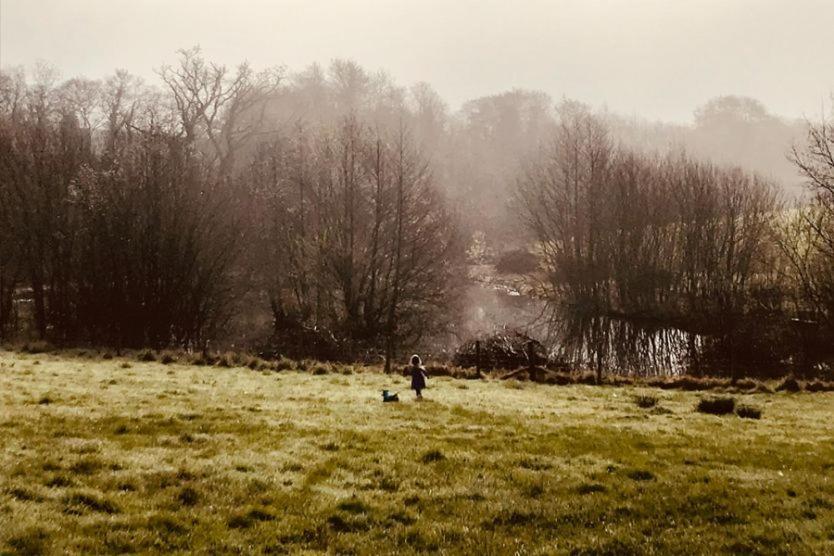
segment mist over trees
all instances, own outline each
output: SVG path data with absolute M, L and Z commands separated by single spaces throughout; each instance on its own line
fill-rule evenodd
M 381 135 L 352 117 L 346 117 L 338 127 L 311 132 L 300 126 L 290 135 L 262 145 L 250 163 L 245 179 L 251 200 L 254 269 L 268 297 L 274 323 L 275 343 L 290 353 L 299 354 L 312 339 L 325 343 L 323 352 L 331 357 L 384 346 L 389 362 L 397 344 L 413 345 L 453 325 L 456 286 L 460 282 L 462 246 L 454 217 L 435 190 L 429 170 L 404 128 Z M 334 334 L 329 342 L 317 332 L 321 328 Z
M 3 236 L 0 275 L 2 332 L 11 336 L 16 294 L 23 291 L 31 300 L 35 335 L 59 343 L 87 342 L 124 347 L 180 345 L 201 348 L 207 340 L 256 342 L 271 334 L 284 353 L 350 358 L 365 351 L 382 350 L 390 359 L 401 346 L 448 333 L 455 321 L 455 283 L 460 280 L 463 246 L 455 215 L 435 184 L 431 168 L 413 135 L 438 133 L 441 103 L 426 86 L 415 87 L 415 110 L 411 111 L 380 75 L 373 79 L 352 62 L 334 62 L 321 99 L 325 109 L 312 118 L 282 112 L 307 93 L 284 86 L 280 67 L 255 73 L 245 63 L 233 71 L 205 60 L 198 49 L 182 51 L 176 64 L 159 69 L 163 88 L 151 88 L 122 71 L 102 82 L 74 79 L 61 83 L 44 67 L 30 84 L 21 72 L 3 73 L 0 161 Z M 270 328 L 231 334 L 252 324 L 251 314 L 270 314 Z M 315 87 L 315 67 L 308 82 L 303 75 L 294 78 L 300 89 Z
M 811 369 L 823 356 L 807 347 L 830 333 L 834 298 L 834 166 L 830 123 L 811 126 L 778 118 L 752 98 L 722 96 L 696 108 L 693 126 L 651 123 L 520 89 L 474 99 L 453 111 L 428 83 L 400 86 L 383 72 L 371 72 L 346 59 L 292 73 L 280 66 L 262 69 L 216 65 L 194 47 L 158 69 L 159 82 L 152 86 L 122 70 L 100 81 L 76 77 L 62 82 L 54 70 L 41 65 L 29 75 L 18 69 L 0 71 L 0 338 L 37 337 L 64 344 L 206 348 L 208 342 L 301 357 L 391 359 L 419 346 L 437 352 L 461 340 L 468 262 L 494 263 L 490 253 L 529 251 L 539 266 L 525 278 L 551 310 L 554 349 L 580 367 L 639 369 L 660 337 L 683 346 L 689 371 L 744 373 L 762 361 Z M 796 195 L 803 178 L 811 184 L 810 195 Z
M 559 123 L 550 146 L 520 180 L 519 199 L 524 216 L 537 239 L 546 273 L 543 296 L 557 301 L 565 311 L 556 316 L 579 327 L 597 371 L 601 373 L 612 346 L 631 344 L 626 338 L 612 338 L 612 321 L 673 328 L 733 343 L 745 321 L 759 317 L 776 285 L 770 260 L 771 224 L 778 207 L 772 185 L 753 175 L 692 160 L 683 155 L 645 155 L 615 146 L 605 125 L 582 105 L 565 101 L 558 108 Z M 732 344 L 728 349 L 731 356 L 739 351 Z M 620 360 L 619 366 L 630 366 L 628 360 Z

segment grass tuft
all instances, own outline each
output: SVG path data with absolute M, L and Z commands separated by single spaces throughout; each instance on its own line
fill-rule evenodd
M 729 397 L 706 397 L 699 400 L 696 408 L 698 412 L 715 415 L 724 415 L 733 413 L 735 406 L 735 398 Z
M 115 503 L 99 495 L 81 492 L 75 492 L 64 497 L 65 513 L 72 514 L 83 514 L 89 511 L 110 514 L 114 514 L 119 513 L 120 509 Z
M 762 415 L 762 410 L 756 407 L 748 405 L 741 405 L 736 409 L 736 413 L 740 418 L 756 419 L 760 419 Z
M 23 531 L 13 535 L 7 540 L 7 544 L 13 549 L 15 553 L 23 555 L 37 555 L 49 553 L 49 546 L 50 532 L 39 526 L 31 526 Z
M 21 501 L 38 501 L 42 499 L 39 495 L 30 489 L 23 487 L 13 487 L 7 490 L 7 492 L 13 499 Z
M 104 467 L 104 463 L 96 457 L 85 457 L 72 464 L 69 468 L 71 472 L 77 475 L 83 475 L 88 476 L 96 473 Z
M 426 452 L 421 456 L 420 461 L 425 464 L 442 461 L 446 459 L 446 457 L 441 451 L 436 449 L 433 449 Z
M 352 498 L 341 502 L 337 505 L 337 509 L 348 513 L 355 514 L 360 514 L 368 512 L 368 507 L 365 503 L 360 500 L 356 498 Z
M 52 488 L 65 488 L 69 487 L 74 486 L 74 482 L 70 478 L 63 475 L 55 475 L 46 481 L 45 486 Z
M 636 469 L 637 470 L 632 470 L 627 473 L 627 477 L 635 481 L 651 481 L 655 479 L 654 474 L 648 470 Z
M 635 396 L 634 401 L 637 406 L 644 409 L 648 409 L 652 408 L 656 406 L 658 402 L 658 398 L 655 396 L 644 394 Z
M 578 493 L 582 495 L 605 492 L 608 490 L 604 485 L 597 483 L 586 483 L 581 485 L 577 489 Z
M 233 514 L 227 522 L 228 527 L 232 529 L 246 529 L 258 522 L 265 522 L 272 521 L 276 518 L 273 514 L 265 510 L 258 508 L 251 508 L 251 509 Z
M 200 501 L 200 496 L 197 490 L 190 486 L 186 486 L 181 489 L 177 495 L 176 500 L 181 504 L 185 506 L 194 506 Z

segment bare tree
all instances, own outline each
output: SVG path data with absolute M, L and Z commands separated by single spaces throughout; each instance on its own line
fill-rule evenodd
M 814 319 L 821 319 L 830 325 L 834 319 L 834 251 L 834 128 L 829 120 L 824 120 L 817 124 L 809 124 L 806 144 L 802 147 L 794 147 L 790 158 L 806 179 L 813 197 L 809 205 L 796 207 L 783 226 L 780 245 L 790 264 L 793 280 L 804 294 L 797 309 Z
M 182 131 L 188 143 L 199 146 L 201 139 L 207 143 L 211 159 L 218 167 L 219 174 L 225 178 L 229 177 L 235 168 L 235 158 L 240 149 L 261 130 L 267 100 L 279 87 L 283 71 L 278 67 L 255 73 L 247 63 L 240 64 L 233 74 L 224 66 L 207 61 L 203 58 L 199 47 L 179 51 L 180 58 L 176 66 L 163 66 L 158 73 L 171 93 L 178 113 Z
M 305 329 L 310 337 L 327 333 L 338 343 L 336 353 L 322 349 L 320 356 L 349 355 L 358 351 L 379 349 L 391 356 L 402 342 L 411 345 L 445 329 L 455 313 L 448 288 L 453 280 L 458 245 L 453 219 L 434 190 L 426 162 L 418 155 L 406 130 L 392 139 L 374 132 L 355 118 L 348 117 L 337 128 L 318 131 L 297 130 L 294 136 L 265 146 L 253 163 L 249 179 L 256 197 L 262 239 L 257 250 L 267 262 L 263 267 L 277 331 L 285 344 L 292 344 L 292 330 Z

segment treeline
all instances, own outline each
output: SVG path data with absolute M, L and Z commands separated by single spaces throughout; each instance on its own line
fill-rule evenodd
M 452 282 L 458 279 L 461 244 L 455 216 L 435 184 L 432 172 L 414 137 L 415 113 L 402 107 L 384 122 L 347 100 L 328 121 L 298 117 L 283 122 L 274 112 L 293 88 L 280 68 L 257 73 L 244 64 L 233 70 L 206 61 L 197 49 L 181 52 L 177 64 L 159 69 L 164 88 L 149 87 L 123 71 L 103 81 L 72 79 L 60 84 L 51 70 L 41 67 L 30 81 L 19 70 L 0 73 L 0 339 L 12 337 L 30 306 L 35 335 L 59 344 L 89 343 L 119 347 L 162 346 L 205 348 L 209 340 L 264 343 L 264 333 L 251 318 L 267 314 L 274 348 L 293 355 L 354 356 L 361 352 L 388 354 L 450 330 L 455 314 Z M 335 65 L 348 97 L 358 67 Z
M 160 69 L 157 87 L 121 71 L 103 80 L 60 79 L 48 68 L 0 71 L 0 340 L 27 334 L 64 344 L 204 348 L 210 342 L 263 349 L 295 357 L 353 358 L 387 355 L 440 338 L 461 340 L 459 318 L 467 256 L 490 263 L 490 254 L 535 243 L 545 276 L 537 292 L 554 308 L 552 326 L 569 357 L 597 368 L 640 368 L 659 336 L 683 345 L 689 370 L 743 372 L 770 364 L 810 369 L 825 356 L 834 301 L 831 134 L 827 125 L 812 128 L 809 146 L 794 152 L 794 164 L 813 184 L 816 199 L 810 204 L 787 208 L 773 183 L 748 172 L 707 163 L 679 152 L 647 156 L 641 150 L 679 144 L 702 156 L 716 147 L 762 169 L 798 127 L 770 115 L 755 101 L 726 96 L 702 106 L 691 129 L 662 126 L 651 129 L 565 101 L 556 108 L 546 93 L 518 90 L 473 100 L 453 113 L 429 84 L 400 87 L 386 75 L 340 60 L 291 74 L 282 68 L 223 67 L 191 48 Z M 745 147 L 715 138 L 756 138 Z M 533 160 L 519 178 L 519 161 Z M 517 183 L 517 204 L 508 202 Z M 771 175 L 786 175 L 781 164 Z M 19 330 L 30 319 L 34 330 Z
M 782 372 L 788 366 L 807 373 L 831 353 L 834 252 L 831 248 L 834 177 L 834 160 L 830 157 L 832 138 L 828 125 L 812 128 L 808 147 L 794 151 L 795 162 L 811 181 L 816 195 L 811 204 L 787 209 L 779 199 L 774 185 L 753 174 L 690 159 L 682 153 L 659 156 L 640 154 L 615 144 L 606 125 L 580 104 L 565 102 L 559 106 L 558 123 L 550 145 L 532 162 L 519 181 L 518 203 L 538 243 L 546 276 L 541 285 L 542 295 L 551 301 L 555 322 L 565 328 L 563 338 L 579 347 L 572 355 L 601 372 L 609 366 L 634 369 L 647 364 L 645 356 L 670 328 L 682 332 L 674 340 L 685 343 L 688 370 L 695 372 L 757 373 Z

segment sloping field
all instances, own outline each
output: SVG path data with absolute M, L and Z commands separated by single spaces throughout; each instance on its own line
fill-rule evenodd
M 430 380 L 425 402 L 413 401 L 406 379 L 369 372 L 346 374 L 280 373 L 119 360 L 90 360 L 0 352 L 0 552 L 93 553 L 150 552 L 252 553 L 323 552 L 368 554 L 430 552 L 477 554 L 780 553 L 834 553 L 834 393 L 737 395 L 738 402 L 761 408 L 761 420 L 695 413 L 700 393 L 589 386 L 551 386 L 495 381 Z M 381 404 L 379 390 L 400 390 L 401 404 Z M 643 410 L 634 401 L 641 394 L 657 397 L 657 405 Z

